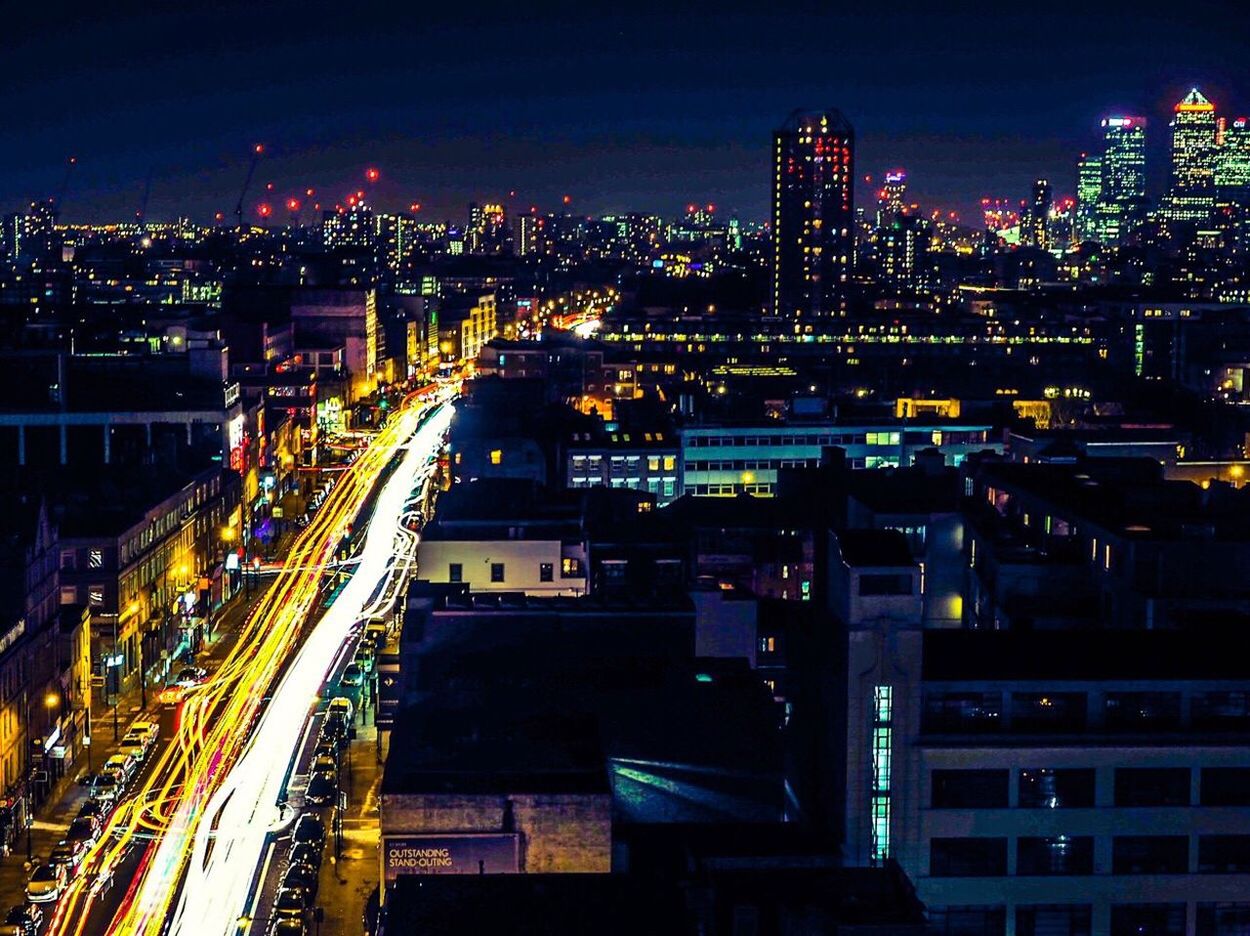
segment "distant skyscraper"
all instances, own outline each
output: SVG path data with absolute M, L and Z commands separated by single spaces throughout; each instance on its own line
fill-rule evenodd
M 877 228 L 885 228 L 902 216 L 904 212 L 907 181 L 905 171 L 900 169 L 886 172 L 883 185 L 878 194 Z
M 793 322 L 796 333 L 811 331 L 822 320 L 848 312 L 854 247 L 853 164 L 854 132 L 849 122 L 836 109 L 824 112 L 795 112 L 774 135 L 773 222 L 773 313 Z
M 1225 126 L 1220 142 L 1215 173 L 1215 185 L 1219 199 L 1247 204 L 1250 200 L 1250 124 L 1246 117 L 1238 117 Z
M 1049 223 L 1053 200 L 1053 196 L 1049 180 L 1039 179 L 1033 184 L 1029 206 L 1022 221 L 1021 240 L 1025 244 L 1047 250 L 1050 246 Z
M 1098 215 L 1102 189 L 1102 158 L 1096 155 L 1081 154 L 1077 164 L 1077 197 L 1075 235 L 1078 242 L 1099 241 Z
M 908 290 L 922 290 L 933 288 L 935 276 L 929 253 L 932 241 L 932 227 L 928 221 L 915 215 L 899 215 L 892 222 L 877 231 L 877 250 L 882 280 L 898 288 Z
M 481 254 L 497 254 L 507 252 L 511 242 L 506 220 L 506 213 L 503 204 L 483 204 L 471 203 L 469 207 L 469 224 L 465 231 L 467 248 L 470 253 Z
M 356 201 L 346 207 L 325 212 L 323 216 L 322 233 L 324 247 L 329 250 L 347 249 L 355 250 L 372 248 L 376 243 L 377 227 L 373 213 L 363 200 Z
M 1198 89 L 1194 89 L 1175 105 L 1171 129 L 1171 182 L 1163 213 L 1169 220 L 1203 221 L 1208 219 L 1214 207 L 1214 179 L 1217 153 L 1216 140 L 1217 125 L 1214 106 Z
M 1104 150 L 1101 161 L 1102 177 L 1098 216 L 1098 240 L 1104 243 L 1118 243 L 1134 232 L 1145 218 L 1146 197 L 1145 146 L 1146 122 L 1144 118 L 1133 116 L 1109 116 L 1102 121 L 1104 136 Z

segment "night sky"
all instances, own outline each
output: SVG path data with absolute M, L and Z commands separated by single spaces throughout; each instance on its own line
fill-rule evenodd
M 505 199 L 518 209 L 556 209 L 564 192 L 586 213 L 636 209 L 674 215 L 687 201 L 716 202 L 719 210 L 758 220 L 767 217 L 770 133 L 795 107 L 838 107 L 857 127 L 859 176 L 903 165 L 922 204 L 972 214 L 981 195 L 1022 198 L 1034 176 L 1049 176 L 1059 194 L 1071 194 L 1074 157 L 1096 140 L 1098 117 L 1112 111 L 1143 114 L 1151 120 L 1152 179 L 1161 183 L 1169 106 L 1195 83 L 1228 115 L 1250 112 L 1250 10 L 1244 2 L 955 3 L 603 3 L 559 4 L 308 2 L 19 3 L 0 18 L 0 211 L 57 191 L 69 153 L 80 158 L 62 215 L 68 221 L 132 218 L 151 175 L 150 218 L 231 216 L 253 142 L 269 147 L 247 204 L 263 201 L 265 182 L 274 181 L 273 203 L 313 185 L 328 203 L 361 186 L 366 165 L 383 172 L 372 200 L 386 209 L 421 202 L 423 217 L 462 219 L 468 200 Z

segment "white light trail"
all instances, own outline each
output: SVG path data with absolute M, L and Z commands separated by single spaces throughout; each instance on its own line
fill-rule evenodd
M 308 634 L 261 715 L 247 748 L 207 805 L 206 820 L 198 825 L 184 882 L 168 931 L 172 935 L 235 934 L 265 850 L 267 834 L 279 823 L 278 801 L 308 715 L 335 659 L 361 616 L 378 609 L 368 606 L 376 590 L 384 593 L 399 560 L 406 564 L 411 555 L 415 536 L 401 525 L 413 488 L 427 481 L 452 414 L 452 407 L 442 404 L 413 436 L 402 459 L 384 484 L 376 500 L 355 573 L 334 602 Z M 169 837 L 172 847 L 180 847 L 176 836 Z

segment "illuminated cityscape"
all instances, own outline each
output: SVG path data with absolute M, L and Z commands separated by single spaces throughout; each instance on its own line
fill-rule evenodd
M 0 936 L 300 936 L 442 934 L 734 936 L 868 932 L 898 936 L 1243 936 L 1250 931 L 1250 486 L 1250 124 L 1238 9 L 1180 11 L 1114 2 L 1071 16 L 1052 8 L 866 8 L 460 9 L 353 6 L 351 27 L 280 0 L 273 4 L 5 13 L 15 85 L 0 89 L 16 143 L 0 156 Z

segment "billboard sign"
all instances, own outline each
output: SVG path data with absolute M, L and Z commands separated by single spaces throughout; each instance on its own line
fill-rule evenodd
M 383 835 L 383 859 L 385 880 L 389 883 L 401 875 L 456 874 L 494 874 L 519 872 L 519 835 L 515 833 L 444 833 L 427 835 Z

